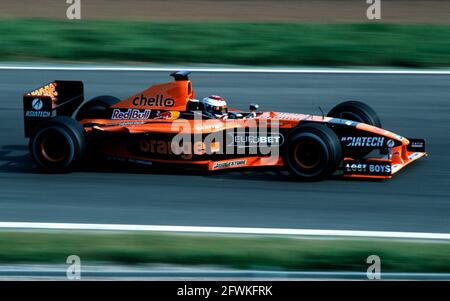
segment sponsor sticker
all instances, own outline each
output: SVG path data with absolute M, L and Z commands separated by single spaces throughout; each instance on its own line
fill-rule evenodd
M 51 115 L 51 112 L 45 111 L 27 111 L 25 114 L 26 117 L 39 117 L 43 118 L 52 116 Z
M 119 109 L 114 109 L 112 113 L 111 119 L 114 120 L 142 120 L 149 119 L 151 112 L 151 110 L 147 110 L 143 111 L 143 112 L 137 109 L 129 109 L 125 112 L 124 112 Z
M 25 117 L 31 117 L 46 118 L 51 116 L 51 112 L 49 111 L 42 111 L 44 104 L 42 100 L 43 99 L 37 98 L 35 99 L 33 99 L 31 103 L 31 107 L 33 110 L 26 111 L 25 113 Z
M 417 152 L 425 152 L 425 140 L 423 139 L 409 138 L 409 145 L 407 145 L 407 149 L 408 151 Z
M 133 122 L 120 122 L 116 124 L 110 124 L 107 126 L 121 126 L 136 125 L 140 125 L 145 124 L 145 122 L 139 121 L 135 121 Z
M 344 144 L 344 146 L 349 147 L 382 147 L 385 139 L 384 137 L 342 137 L 341 140 Z
M 348 163 L 346 164 L 345 165 L 345 171 L 349 173 L 371 174 L 380 175 L 388 175 L 391 173 L 392 169 L 390 164 L 368 163 Z
M 244 166 L 247 164 L 247 160 L 241 159 L 237 160 L 235 160 L 216 162 L 214 163 L 213 168 L 215 170 L 219 169 L 232 168 L 230 167 Z
M 176 119 L 180 116 L 180 112 L 178 111 L 157 111 L 156 116 L 153 118 L 158 119 Z
M 138 151 L 142 154 L 147 155 L 151 155 L 155 154 L 160 155 L 180 155 L 184 159 L 191 159 L 193 155 L 203 155 L 207 153 L 209 154 L 220 150 L 220 144 L 216 143 L 212 143 L 208 145 L 201 141 L 187 142 L 189 141 L 184 142 L 180 145 L 171 141 L 159 140 L 147 139 L 143 139 L 138 141 Z
M 152 97 L 147 97 L 143 94 L 141 94 L 140 97 L 135 97 L 131 103 L 135 106 L 157 107 L 173 107 L 175 103 L 175 101 L 173 98 L 167 97 L 161 94 L 157 94 L 156 96 Z
M 249 132 L 247 133 L 227 133 L 230 137 L 231 143 L 227 145 L 229 146 L 252 147 L 257 147 L 261 144 L 282 145 L 284 141 L 284 136 L 279 133 L 263 135 L 260 135 L 256 132 Z
M 399 170 L 402 166 L 402 164 L 395 164 L 393 165 L 392 166 L 392 172 L 394 173 Z
M 198 131 L 202 131 L 202 130 L 206 131 L 211 130 L 215 130 L 222 129 L 224 127 L 222 123 L 223 122 L 212 122 L 204 124 L 198 126 L 197 125 L 195 129 Z
M 158 119 L 171 119 L 173 114 L 172 113 L 171 111 L 163 111 L 165 112 L 158 111 L 155 118 Z
M 409 157 L 410 160 L 414 160 L 415 159 L 421 155 L 423 154 L 421 153 L 416 152 L 416 153 L 411 154 Z
M 169 141 L 157 140 L 148 139 L 150 140 L 140 140 L 139 143 L 139 148 L 141 152 L 146 153 L 161 154 L 165 155 L 172 154 L 171 142 Z
M 411 143 L 411 147 L 416 148 L 423 148 L 424 146 L 424 142 L 420 141 L 415 141 Z
M 394 140 L 390 139 L 389 139 L 386 144 L 387 146 L 391 148 L 395 146 L 395 144 Z
M 39 98 L 32 100 L 32 106 L 34 110 L 38 111 L 42 109 L 43 107 L 43 101 Z

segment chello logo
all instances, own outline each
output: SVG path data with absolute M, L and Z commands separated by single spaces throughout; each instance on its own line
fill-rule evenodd
M 164 95 L 158 94 L 154 97 L 146 97 L 142 94 L 141 93 L 140 97 L 135 97 L 132 102 L 133 106 L 138 106 L 159 107 L 173 107 L 175 102 L 176 101 L 172 98 L 165 98 Z

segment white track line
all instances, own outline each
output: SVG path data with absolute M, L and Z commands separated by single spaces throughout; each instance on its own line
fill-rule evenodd
M 195 268 L 173 267 L 161 268 L 144 265 L 142 267 L 138 266 L 110 265 L 95 265 L 83 264 L 83 268 L 81 272 L 81 278 L 84 279 L 97 278 L 97 277 L 118 279 L 125 278 L 138 278 L 142 279 L 149 278 L 178 278 L 182 279 L 191 278 L 201 278 L 216 279 L 220 278 L 259 279 L 267 278 L 272 280 L 295 279 L 354 279 L 367 280 L 367 272 L 341 272 L 293 271 L 246 270 Z M 57 279 L 62 277 L 66 278 L 66 273 L 67 266 L 61 265 L 13 264 L 15 265 L 0 265 L 0 275 L 9 280 L 13 277 L 18 277 L 33 280 L 34 277 L 49 277 Z M 450 273 L 403 273 L 381 272 L 381 279 L 386 280 L 450 280 Z
M 45 223 L 23 222 L 0 222 L 0 229 L 41 229 L 64 230 L 100 230 L 123 231 L 139 231 L 162 232 L 177 232 L 202 233 L 248 234 L 281 235 L 316 236 L 354 237 L 389 238 L 424 239 L 450 240 L 450 233 L 445 233 L 402 232 L 376 231 L 329 230 L 294 229 L 274 228 L 258 228 L 236 227 L 213 227 L 191 226 L 174 226 L 152 225 L 138 225 L 116 224 L 94 224 L 72 223 Z
M 0 65 L 0 70 L 31 70 L 54 71 L 126 71 L 147 72 L 154 71 L 167 72 L 183 70 L 188 70 L 194 72 L 214 72 L 265 73 L 285 73 L 328 74 L 390 74 L 413 75 L 450 75 L 450 70 L 415 70 L 401 69 L 397 70 L 385 69 L 377 69 L 373 70 L 369 69 L 314 69 L 302 68 L 298 69 L 268 68 L 217 68 L 213 67 L 209 68 L 196 67 L 192 68 L 176 67 L 165 68 L 161 67 L 119 67 L 97 66 L 18 66 Z

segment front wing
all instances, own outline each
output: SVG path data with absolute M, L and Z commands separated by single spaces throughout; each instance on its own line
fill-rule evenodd
M 350 158 L 344 158 L 343 167 L 343 177 L 362 178 L 380 178 L 378 179 L 390 178 L 404 167 L 417 160 L 428 155 L 425 151 L 425 141 L 422 139 L 415 139 L 409 138 L 409 144 L 405 144 L 395 147 L 390 150 L 390 153 L 380 158 L 368 158 L 357 160 Z

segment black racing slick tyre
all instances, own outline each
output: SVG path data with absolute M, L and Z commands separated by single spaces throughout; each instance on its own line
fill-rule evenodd
M 29 144 L 29 150 L 32 158 L 36 165 L 41 169 L 48 172 L 59 173 L 69 172 L 83 163 L 86 153 L 86 143 L 83 128 L 80 123 L 69 117 L 63 116 L 58 116 L 40 124 L 30 137 Z
M 115 97 L 106 95 L 102 95 L 94 98 L 90 100 L 81 106 L 76 115 L 75 120 L 80 121 L 84 119 L 106 119 L 112 117 L 108 115 L 108 108 L 120 102 L 120 99 Z
M 321 124 L 312 124 L 301 125 L 297 128 L 287 137 L 286 146 L 283 151 L 283 155 L 285 163 L 291 173 L 295 176 L 302 179 L 315 181 L 326 178 L 333 174 L 339 166 L 342 159 L 342 155 L 341 144 L 336 134 L 329 128 L 325 125 Z
M 373 126 L 382 127 L 380 119 L 375 110 L 368 105 L 362 102 L 356 101 L 346 101 L 348 102 L 343 102 L 333 107 L 327 115 L 329 117 L 344 119 L 353 121 L 365 123 Z

